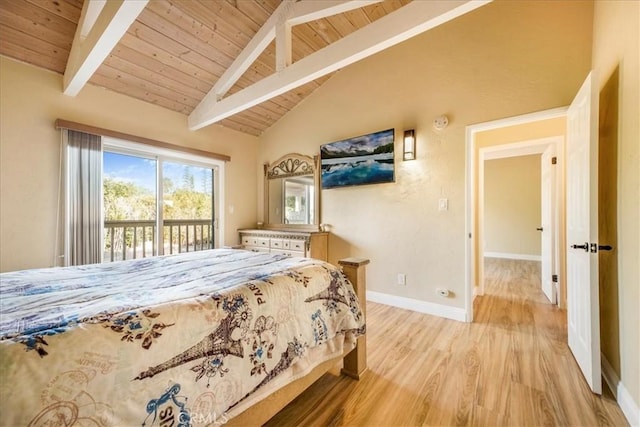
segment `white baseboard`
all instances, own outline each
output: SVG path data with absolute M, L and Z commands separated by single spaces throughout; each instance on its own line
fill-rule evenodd
M 484 257 L 493 258 L 515 259 L 520 260 L 541 261 L 541 255 L 521 254 L 504 253 L 494 252 L 484 252 Z
M 464 322 L 466 321 L 466 313 L 464 308 L 453 307 L 405 297 L 398 296 L 372 291 L 366 291 L 367 300 L 374 302 L 414 311 Z
M 617 375 L 605 356 L 601 352 L 602 375 L 606 383 L 616 399 L 617 399 L 617 388 L 620 381 Z
M 634 400 L 624 385 L 620 380 L 618 376 L 604 355 L 605 354 L 601 354 L 602 374 L 606 382 L 613 394 L 627 420 L 631 426 L 640 426 L 640 408 Z
M 640 426 L 640 408 L 636 402 L 633 399 L 628 391 L 620 381 L 618 388 L 618 394 L 617 401 L 622 411 L 630 425 L 636 427 Z

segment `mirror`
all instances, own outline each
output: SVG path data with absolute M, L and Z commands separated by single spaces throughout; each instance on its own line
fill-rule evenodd
M 268 228 L 283 229 L 292 229 L 317 230 L 319 222 L 319 169 L 317 165 L 318 157 L 311 157 L 293 153 L 284 156 L 271 164 L 265 164 L 265 213 L 264 217 Z
M 314 224 L 314 193 L 315 189 L 312 175 L 307 175 L 303 176 L 269 180 L 270 207 L 269 212 L 268 223 L 275 224 Z

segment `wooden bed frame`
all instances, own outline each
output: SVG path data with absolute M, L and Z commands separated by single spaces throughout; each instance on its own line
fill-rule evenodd
M 341 373 L 358 380 L 366 370 L 366 335 L 357 338 L 357 347 L 342 356 L 322 363 L 305 376 L 276 391 L 264 399 L 230 420 L 226 425 L 235 426 L 259 426 L 265 423 L 339 362 L 342 357 L 343 365 Z M 338 262 L 346 276 L 353 285 L 361 306 L 363 314 L 366 319 L 366 271 L 365 266 L 370 263 L 368 259 L 360 258 L 346 258 Z

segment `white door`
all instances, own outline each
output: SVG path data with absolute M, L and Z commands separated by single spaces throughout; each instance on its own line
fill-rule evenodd
M 552 276 L 554 273 L 554 265 L 553 260 L 555 259 L 554 246 L 555 226 L 554 219 L 555 205 L 555 162 L 554 164 L 555 147 L 551 144 L 543 153 L 541 157 L 541 226 L 539 230 L 541 233 L 541 282 L 543 292 L 552 304 L 556 304 L 557 296 L 555 284 L 552 280 Z
M 586 79 L 567 112 L 566 180 L 567 190 L 566 222 L 567 228 L 567 313 L 569 346 L 589 385 L 594 393 L 601 394 L 601 375 L 599 309 L 598 254 L 591 251 L 591 244 L 595 243 L 597 248 L 598 220 L 597 216 L 598 188 L 598 97 L 597 84 L 593 71 Z

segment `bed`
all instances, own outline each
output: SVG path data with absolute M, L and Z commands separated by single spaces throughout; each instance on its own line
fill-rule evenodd
M 357 378 L 365 368 L 364 341 L 364 308 L 349 280 L 363 285 L 365 260 L 355 259 L 340 261 L 344 271 L 323 261 L 230 249 L 213 250 L 87 266 L 31 270 L 1 274 L 0 321 L 0 425 L 182 426 L 232 423 L 261 424 L 340 359 L 345 356 L 343 372 Z

